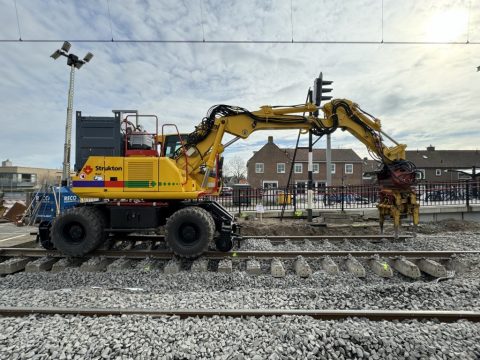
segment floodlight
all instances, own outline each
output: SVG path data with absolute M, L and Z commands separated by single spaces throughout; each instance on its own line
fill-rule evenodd
M 71 45 L 68 41 L 67 42 L 66 40 L 63 44 L 61 49 L 66 52 L 68 53 L 69 49 L 70 51 Z
M 70 68 L 70 78 L 68 96 L 68 100 L 66 124 L 64 155 L 62 174 L 62 180 L 61 182 L 62 186 L 68 186 L 70 183 L 70 160 L 72 119 L 74 88 L 74 81 L 75 69 L 80 69 L 83 65 L 91 60 L 93 56 L 93 53 L 88 52 L 83 60 L 80 60 L 77 55 L 69 52 L 71 45 L 68 41 L 65 41 L 60 49 L 57 50 L 50 56 L 55 60 L 64 55 L 67 59 L 67 64 Z
M 85 56 L 83 60 L 86 62 L 88 62 L 93 58 L 93 54 L 89 52 L 85 55 Z
M 54 60 L 58 59 L 58 56 L 59 58 L 62 54 L 61 50 L 56 50 L 50 57 L 54 59 Z

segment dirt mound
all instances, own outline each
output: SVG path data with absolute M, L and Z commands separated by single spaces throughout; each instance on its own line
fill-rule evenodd
M 282 220 L 269 218 L 262 221 L 256 220 L 240 220 L 239 222 L 242 227 L 241 233 L 246 236 L 279 235 L 301 236 L 304 235 L 343 235 L 360 234 L 378 234 L 379 228 L 375 226 L 370 226 L 366 227 L 358 226 L 353 227 L 348 225 L 330 226 L 324 227 L 314 223 L 313 225 L 306 223 L 306 220 L 288 219 Z

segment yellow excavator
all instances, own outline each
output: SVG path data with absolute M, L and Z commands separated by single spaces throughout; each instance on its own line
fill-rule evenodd
M 155 122 L 156 131 L 148 134 L 139 122 L 140 114 L 128 115 L 124 119 L 119 111 L 113 118 L 84 117 L 77 111 L 76 152 L 75 175 L 71 183 L 73 192 L 83 199 L 93 198 L 98 200 L 85 202 L 59 215 L 48 229 L 43 229 L 42 244 L 47 244 L 70 256 L 82 256 L 100 247 L 109 234 L 155 231 L 159 226 L 165 226 L 165 242 L 177 256 L 192 258 L 201 255 L 214 242 L 219 251 L 230 251 L 239 229 L 233 216 L 217 202 L 207 199 L 208 195 L 219 194 L 222 163 L 220 156 L 226 147 L 239 139 L 247 139 L 254 131 L 267 130 L 300 129 L 318 136 L 331 133 L 337 129 L 347 130 L 364 144 L 384 164 L 378 175 L 380 194 L 378 207 L 382 229 L 385 218 L 392 217 L 396 230 L 400 225 L 400 216 L 412 215 L 414 225 L 419 221 L 419 208 L 413 187 L 416 176 L 415 166 L 404 158 L 406 145 L 396 143 L 392 148 L 384 145 L 382 135 L 392 139 L 382 132 L 380 121 L 362 110 L 357 104 L 345 99 L 334 99 L 320 106 L 322 99 L 317 77 L 313 94 L 305 104 L 290 106 L 261 106 L 259 110 L 249 111 L 241 107 L 226 105 L 214 105 L 193 132 L 185 136 L 180 134 L 164 135 L 165 129 L 176 125 L 164 124 L 159 132 L 158 118 L 149 114 L 148 119 Z M 224 145 L 221 141 L 226 133 L 235 137 Z

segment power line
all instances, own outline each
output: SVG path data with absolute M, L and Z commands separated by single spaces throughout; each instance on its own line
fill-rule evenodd
M 384 0 L 382 0 L 381 7 L 381 41 L 375 41 L 361 40 L 357 41 L 349 40 L 342 41 L 330 40 L 294 40 L 293 17 L 293 0 L 290 0 L 291 19 L 291 40 L 206 40 L 205 36 L 203 6 L 203 0 L 200 0 L 201 23 L 202 31 L 202 40 L 191 40 L 147 39 L 143 40 L 135 39 L 114 39 L 109 0 L 106 0 L 111 34 L 111 39 L 71 39 L 67 40 L 63 39 L 22 39 L 16 0 L 13 0 L 14 3 L 19 35 L 19 39 L 0 39 L 0 43 L 15 43 L 19 42 L 30 43 L 50 43 L 67 41 L 71 43 L 75 42 L 80 43 L 138 43 L 193 44 L 201 43 L 214 44 L 311 44 L 331 44 L 364 45 L 377 45 L 381 44 L 388 45 L 480 45 L 479 41 L 469 42 L 470 24 L 471 0 L 469 2 L 469 6 L 467 28 L 467 36 L 466 41 L 384 41 Z
M 353 41 L 317 40 L 231 40 L 187 40 L 149 39 L 144 40 L 134 39 L 59 39 L 0 39 L 0 43 L 45 43 L 62 42 L 67 41 L 71 43 L 144 43 L 169 43 L 173 44 L 177 43 L 198 44 L 204 43 L 211 44 L 342 44 L 365 45 L 376 45 L 380 44 L 389 45 L 480 45 L 480 42 L 476 41 L 417 41 L 371 41 L 365 40 Z
M 468 14 L 467 25 L 467 42 L 469 42 L 470 28 L 470 23 L 471 7 L 471 0 L 469 2 Z
M 19 20 L 17 5 L 17 4 L 16 0 L 14 0 L 15 13 L 16 13 L 17 24 L 19 36 L 19 37 L 20 42 L 22 39 L 20 27 Z
M 290 1 L 291 9 L 290 8 L 291 12 L 291 40 L 293 44 L 294 41 L 294 37 L 293 33 L 294 35 L 293 26 L 293 0 Z
M 382 0 L 381 9 L 381 41 L 383 44 L 384 40 L 384 0 Z
M 203 42 L 205 42 L 205 38 L 204 21 L 203 12 L 203 8 L 202 4 L 203 0 L 200 0 L 199 2 L 200 6 L 201 20 L 202 36 Z
M 107 1 L 107 7 L 109 19 L 109 23 L 111 32 L 111 41 L 114 41 L 113 32 L 112 22 L 111 17 L 110 9 L 109 0 L 105 0 Z

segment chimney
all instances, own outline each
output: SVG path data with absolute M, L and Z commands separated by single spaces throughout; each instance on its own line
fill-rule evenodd
M 435 147 L 431 145 L 427 147 L 427 151 L 435 151 Z
M 273 144 L 273 136 L 268 136 L 268 142 L 269 144 Z

